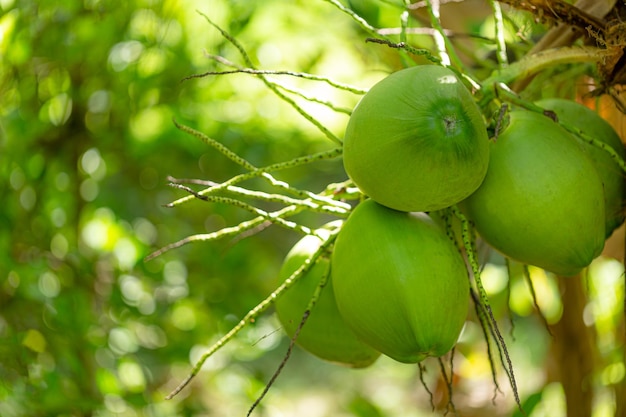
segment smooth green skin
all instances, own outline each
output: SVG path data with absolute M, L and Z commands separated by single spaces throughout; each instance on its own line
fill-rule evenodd
M 425 214 L 412 214 L 389 209 L 370 199 L 361 203 L 355 208 L 339 233 L 333 250 L 331 275 L 337 304 L 343 318 L 359 337 L 371 346 L 397 361 L 407 363 L 417 363 L 429 356 L 441 356 L 450 350 L 458 339 L 467 315 L 469 299 L 469 282 L 465 264 L 458 250 L 442 230 Z
M 309 316 L 301 330 L 296 342 L 301 348 L 320 358 L 335 363 L 354 368 L 362 368 L 371 365 L 381 354 L 361 341 L 360 341 L 340 316 L 335 300 L 332 284 L 327 282 Z M 318 262 L 290 288 L 276 300 L 275 305 L 277 315 L 287 334 L 292 338 L 300 324 L 304 313 L 315 291 L 324 275 L 329 273 L 330 263 L 328 259 L 320 258 Z M 297 243 L 288 254 L 279 273 L 281 282 L 288 278 L 293 272 L 299 268 L 308 257 L 317 250 L 322 241 L 314 236 L 306 236 Z
M 604 244 L 604 198 L 601 181 L 591 161 L 571 138 L 570 134 L 549 118 L 537 113 L 525 111 L 512 111 L 510 115 L 510 123 L 492 144 L 489 170 L 482 186 L 461 205 L 474 223 L 479 234 L 493 247 L 507 256 L 523 263 L 537 266 L 557 274 L 567 276 L 576 274 L 602 252 Z
M 486 174 L 489 157 L 488 137 L 482 116 L 471 94 L 451 70 L 436 65 L 422 65 L 398 71 L 385 78 L 371 88 L 354 109 L 345 132 L 343 160 L 346 173 L 362 191 L 380 204 L 401 211 L 433 211 L 450 206 L 462 200 L 476 190 Z
M 626 184 L 624 174 L 619 166 L 607 152 L 592 145 L 574 136 L 581 145 L 582 149 L 592 160 L 604 186 L 605 206 L 605 235 L 608 239 L 612 232 L 623 223 L 625 218 L 624 207 Z M 560 121 L 577 128 L 586 134 L 608 145 L 620 155 L 622 159 L 626 159 L 626 152 L 619 136 L 612 126 L 595 112 L 587 107 L 574 101 L 558 98 L 542 99 L 535 104 L 541 107 L 554 111 Z

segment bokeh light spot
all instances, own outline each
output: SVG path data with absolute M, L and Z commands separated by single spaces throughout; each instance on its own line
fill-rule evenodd
M 176 260 L 172 260 L 165 264 L 163 271 L 164 280 L 171 285 L 183 285 L 186 283 L 187 275 L 187 269 L 184 263 L 180 261 Z
M 164 132 L 170 121 L 170 113 L 167 107 L 154 106 L 142 110 L 136 114 L 132 118 L 130 122 L 130 131 L 135 139 L 141 142 L 148 142 L 155 139 Z
M 81 231 L 81 237 L 89 247 L 98 250 L 112 249 L 120 235 L 119 229 L 115 223 L 114 215 L 110 209 L 106 208 L 100 208 L 95 211 L 93 218 L 87 222 Z
M 114 247 L 113 251 L 118 263 L 120 270 L 125 271 L 132 269 L 136 263 L 138 259 L 139 254 L 137 249 L 134 243 L 130 239 L 123 237 L 118 240 Z
M 80 161 L 81 167 L 87 174 L 91 175 L 97 171 L 99 167 L 102 162 L 102 159 L 99 152 L 97 148 L 91 148 L 85 152 L 82 156 Z
M 20 194 L 20 203 L 23 208 L 28 211 L 31 211 L 34 207 L 36 203 L 37 197 L 36 193 L 33 187 L 27 185 Z
M 99 193 L 99 186 L 97 182 L 91 178 L 87 178 L 81 183 L 79 191 L 81 196 L 85 201 L 89 202 L 94 201 L 97 197 Z
M 618 362 L 611 364 L 604 369 L 602 373 L 602 383 L 605 385 L 614 385 L 618 384 L 623 380 L 626 373 L 626 369 L 623 362 Z
M 485 290 L 489 295 L 493 295 L 498 293 L 505 289 L 507 285 L 508 279 L 506 267 L 492 264 L 487 264 L 481 274 L 481 279 Z
M 155 226 L 148 220 L 144 218 L 137 218 L 133 223 L 133 229 L 138 240 L 147 245 L 152 245 L 156 241 L 157 235 L 157 230 Z
M 197 322 L 195 311 L 190 307 L 186 305 L 178 305 L 173 308 L 171 315 L 172 324 L 176 327 L 181 330 L 186 331 L 192 330 L 196 326 Z
M 61 286 L 60 282 L 58 278 L 54 273 L 48 271 L 41 274 L 39 278 L 38 286 L 40 291 L 45 297 L 52 298 L 57 297 L 60 292 Z
M 127 405 L 123 398 L 117 395 L 111 394 L 106 394 L 104 397 L 104 404 L 107 409 L 112 413 L 116 414 L 120 414 L 125 413 L 128 409 Z
M 137 363 L 131 362 L 123 362 L 118 368 L 118 374 L 120 382 L 129 390 L 133 392 L 142 392 L 145 388 L 146 382 L 144 374 L 141 368 Z
M 65 93 L 57 95 L 49 100 L 44 104 L 44 108 L 47 109 L 47 113 L 48 119 L 54 126 L 59 126 L 65 123 L 69 118 L 72 112 L 73 102 L 69 95 Z
M 42 333 L 35 329 L 31 329 L 26 332 L 21 344 L 35 352 L 40 353 L 44 352 L 46 349 L 46 340 Z
M 59 259 L 64 259 L 68 252 L 69 244 L 67 239 L 62 233 L 57 233 L 52 237 L 50 247 L 51 251 L 54 256 Z
M 138 301 L 143 293 L 142 285 L 139 279 L 131 275 L 122 275 L 119 279 L 120 283 L 119 284 L 122 295 L 125 303 L 132 306 L 136 306 Z
M 138 59 L 143 51 L 144 47 L 139 41 L 131 40 L 132 41 L 121 42 L 113 46 L 109 55 L 109 61 L 115 71 L 119 72 L 124 70 Z
M 134 353 L 139 349 L 137 340 L 135 336 L 130 330 L 126 328 L 117 327 L 112 329 L 109 333 L 109 346 L 111 350 L 115 353 L 119 355 L 124 355 L 128 353 Z
M 11 186 L 14 190 L 18 190 L 22 188 L 24 185 L 26 181 L 26 179 L 25 175 L 23 171 L 20 167 L 15 167 L 11 172 L 11 173 L 9 177 L 9 182 Z
M 88 100 L 88 110 L 93 113 L 105 113 L 109 111 L 111 107 L 111 95 L 109 91 L 105 90 L 98 90 L 91 94 Z
M 56 207 L 51 211 L 50 216 L 50 218 L 53 224 L 58 228 L 59 228 L 65 225 L 67 220 L 67 216 L 64 209 L 60 207 Z

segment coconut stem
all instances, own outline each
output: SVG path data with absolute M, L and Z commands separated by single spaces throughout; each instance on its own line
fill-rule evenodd
M 516 403 L 521 413 L 525 415 L 521 402 L 518 391 L 513 368 L 506 344 L 497 324 L 496 320 L 490 305 L 486 291 L 482 284 L 481 277 L 481 272 L 473 242 L 473 235 L 471 231 L 470 223 L 463 213 L 455 205 L 451 209 L 456 217 L 461 221 L 462 229 L 462 239 L 474 277 L 481 307 L 485 310 L 492 326 L 491 327 L 495 334 L 496 344 L 503 354 L 505 359 L 507 372 Z

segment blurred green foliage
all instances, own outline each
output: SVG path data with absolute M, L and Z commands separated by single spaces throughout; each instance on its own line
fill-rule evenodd
M 240 64 L 240 55 L 196 10 L 205 14 L 244 44 L 260 68 L 293 70 L 326 75 L 364 89 L 402 62 L 394 50 L 364 44 L 367 34 L 329 2 L 217 0 L 207 2 L 167 0 L 0 0 L 0 250 L 0 415 L 4 417 L 33 416 L 192 416 L 243 415 L 260 393 L 282 359 L 288 344 L 272 314 L 264 315 L 208 361 L 195 381 L 170 402 L 163 399 L 188 373 L 197 358 L 278 285 L 276 275 L 283 257 L 300 236 L 272 227 L 244 239 L 187 245 L 147 262 L 142 259 L 152 251 L 190 235 L 210 232 L 250 219 L 250 214 L 238 209 L 197 201 L 173 209 L 162 206 L 186 194 L 167 186 L 169 176 L 223 181 L 241 172 L 239 167 L 196 139 L 176 129 L 173 119 L 216 139 L 258 166 L 330 149 L 333 144 L 252 76 L 241 74 L 184 79 L 217 67 L 209 55 L 220 55 Z M 369 370 L 353 371 L 319 361 L 297 348 L 274 388 L 254 413 L 269 416 L 430 416 L 429 394 L 421 386 L 418 369 L 382 358 Z M 516 370 L 522 399 L 534 417 L 554 416 L 563 410 L 560 387 L 545 376 L 550 338 L 539 318 L 525 279 L 518 273 L 507 279 L 501 258 L 487 264 L 484 281 L 508 341 Z M 601 351 L 598 385 L 609 386 L 625 379 L 620 343 L 614 337 L 623 300 L 619 262 L 607 261 L 594 264 L 588 324 L 597 326 Z M 493 406 L 494 387 L 482 332 L 476 321 L 470 321 L 458 345 L 456 402 L 467 410 L 489 410 L 490 415 L 510 415 L 515 408 L 501 368 L 498 377 L 502 392 Z M 326 184 L 346 179 L 339 160 L 333 160 L 282 172 L 280 178 L 300 188 L 321 191 Z M 556 280 L 538 270 L 531 275 L 544 315 L 551 324 L 559 320 L 561 308 Z M 390 2 L 350 1 L 355 10 L 379 27 L 396 27 L 401 9 Z M 358 97 L 307 80 L 290 78 L 290 85 L 316 93 L 350 110 Z M 339 136 L 348 117 L 305 101 L 306 110 Z M 425 377 L 441 410 L 445 387 L 440 386 L 437 362 L 432 362 Z M 329 220 L 324 215 L 302 214 L 297 220 L 317 227 Z M 466 22 L 478 34 L 485 32 L 481 21 Z M 472 53 L 489 55 L 494 45 L 484 45 Z M 432 46 L 429 37 L 422 37 L 423 47 Z
M 278 328 L 271 318 L 252 327 L 240 347 L 211 366 L 215 372 L 228 367 L 228 382 L 218 381 L 181 395 L 181 400 L 166 402 L 162 398 L 190 371 L 190 356 L 225 331 L 274 288 L 275 276 L 284 253 L 299 236 L 280 230 L 269 230 L 251 239 L 186 247 L 146 263 L 142 259 L 153 250 L 191 234 L 216 230 L 249 218 L 248 212 L 198 202 L 178 211 L 162 207 L 182 194 L 167 187 L 167 175 L 223 181 L 239 168 L 196 139 L 175 129 L 173 118 L 218 139 L 255 164 L 267 164 L 327 148 L 323 139 L 311 137 L 291 110 L 284 107 L 255 80 L 244 76 L 181 81 L 211 65 L 205 53 L 230 53 L 223 39 L 195 10 L 208 14 L 247 44 L 263 64 L 292 66 L 313 71 L 329 67 L 341 49 L 328 50 L 313 28 L 328 16 L 337 16 L 333 9 L 267 1 L 253 5 L 245 1 L 182 2 L 176 1 L 41 1 L 19 0 L 0 3 L 0 112 L 2 119 L 0 141 L 1 198 L 4 203 L 0 215 L 0 416 L 74 415 L 217 415 L 229 408 L 221 396 L 233 397 L 253 399 L 282 354 L 278 352 L 261 362 L 254 361 L 281 341 L 279 333 L 252 347 L 252 343 Z M 312 187 L 343 179 L 338 162 L 323 163 L 302 175 L 303 171 L 287 174 L 300 178 L 300 185 Z M 309 28 L 295 37 L 291 34 L 299 27 Z M 212 402 L 202 396 L 212 391 Z M 355 32 L 350 24 L 344 32 Z M 316 21 L 306 22 L 310 13 Z

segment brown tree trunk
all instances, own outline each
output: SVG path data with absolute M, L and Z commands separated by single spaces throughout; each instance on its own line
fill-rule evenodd
M 559 322 L 552 326 L 553 337 L 550 354 L 550 367 L 553 371 L 555 379 L 562 384 L 566 398 L 567 417 L 588 417 L 592 415 L 592 408 L 593 392 L 592 379 L 594 356 L 593 334 L 586 326 L 583 321 L 583 313 L 586 303 L 583 281 L 579 275 L 574 277 L 559 277 L 559 282 L 563 303 L 563 314 Z

